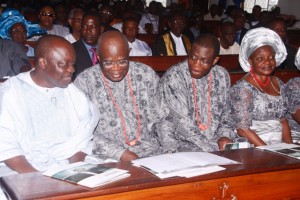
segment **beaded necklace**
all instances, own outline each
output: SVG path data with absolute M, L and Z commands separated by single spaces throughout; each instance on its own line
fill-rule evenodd
M 129 87 L 130 93 L 134 108 L 136 114 L 138 127 L 137 126 L 138 131 L 137 129 L 136 139 L 129 141 L 128 138 L 126 130 L 126 125 L 125 120 L 123 116 L 122 112 L 115 100 L 113 96 L 110 88 L 107 82 L 107 81 L 106 77 L 105 77 L 102 72 L 102 78 L 103 76 L 104 83 L 109 95 L 112 100 L 113 104 L 117 111 L 122 123 L 123 130 L 123 134 L 127 145 L 132 146 L 134 146 L 137 142 L 140 136 L 141 129 L 141 125 L 139 112 L 137 107 L 135 98 L 134 96 L 130 78 L 128 74 L 126 76 L 127 82 Z
M 259 88 L 262 92 L 268 94 L 268 93 L 263 90 L 260 86 L 257 81 L 253 76 L 250 72 L 250 74 L 251 76 Z M 270 78 L 269 76 L 269 78 L 271 81 L 270 80 L 272 88 L 280 95 L 281 93 L 281 91 L 278 91 L 273 84 L 273 82 Z
M 258 85 L 263 86 L 261 87 L 266 87 L 269 83 L 270 82 L 270 78 L 269 76 L 265 82 L 261 82 L 253 71 L 253 70 L 252 66 L 250 69 L 250 73 L 252 77 Z
M 196 117 L 197 124 L 200 130 L 207 130 L 211 124 L 211 107 L 210 94 L 212 86 L 212 73 L 210 73 L 210 77 L 207 94 L 207 102 L 208 106 L 207 110 L 208 114 L 208 119 L 207 124 L 201 124 L 200 121 L 200 117 L 198 113 L 199 111 L 197 99 L 196 100 L 197 95 L 196 82 L 194 78 L 192 78 L 192 83 L 193 93 L 195 109 Z

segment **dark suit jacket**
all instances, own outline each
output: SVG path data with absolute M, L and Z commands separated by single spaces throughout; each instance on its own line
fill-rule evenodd
M 240 37 L 238 43 L 239 44 L 241 44 L 241 42 L 246 33 L 247 33 L 248 29 L 244 28 L 242 28 L 240 35 Z
M 80 40 L 76 41 L 73 45 L 75 49 L 76 54 L 76 58 L 75 69 L 74 78 L 80 73 L 85 70 L 85 69 L 90 67 L 93 66 L 92 60 L 86 47 L 81 38 Z

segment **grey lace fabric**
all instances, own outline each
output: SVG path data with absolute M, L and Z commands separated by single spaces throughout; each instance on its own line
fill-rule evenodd
M 297 67 L 299 71 L 300 69 L 300 48 L 299 48 L 295 57 L 295 64 Z
M 257 121 L 278 120 L 282 118 L 286 117 L 287 107 L 287 98 L 283 93 L 279 96 L 273 96 L 263 93 L 256 88 L 245 80 L 240 80 L 230 89 L 229 94 L 229 98 L 227 104 L 228 106 L 226 110 L 227 114 L 223 116 L 222 122 L 228 127 L 227 131 L 233 131 L 237 129 L 249 129 L 253 124 L 253 120 Z M 284 83 L 277 78 L 282 92 L 284 88 Z
M 123 133 L 123 128 L 121 120 L 104 84 L 102 77 L 102 72 L 99 65 L 89 68 L 83 72 L 76 78 L 75 83 L 89 98 L 99 109 L 100 113 L 100 121 L 94 132 L 94 141 L 95 145 L 93 153 L 100 158 L 105 159 L 110 158 L 119 160 L 124 151 L 127 149 L 135 153 L 140 157 L 145 157 L 161 153 L 161 148 L 157 139 L 157 135 L 155 127 L 155 123 L 159 120 L 158 114 L 157 93 L 159 77 L 157 75 L 151 68 L 141 63 L 133 62 L 129 62 L 129 69 L 128 73 L 130 77 L 133 91 L 139 111 L 141 122 L 141 129 L 140 138 L 136 145 L 132 146 L 126 145 Z M 121 110 L 125 120 L 127 134 L 130 141 L 136 139 L 137 130 L 138 126 L 136 114 L 133 104 L 132 99 L 126 77 L 121 82 L 114 82 L 107 80 L 112 93 L 115 100 Z
M 188 62 L 186 61 L 174 66 L 168 70 L 160 80 L 160 86 L 161 108 L 167 108 L 169 112 L 163 112 L 166 114 L 163 119 L 159 127 L 159 140 L 162 145 L 165 152 L 188 151 L 211 151 L 218 150 L 217 140 L 222 136 L 217 131 L 220 120 L 224 107 L 225 101 L 230 84 L 230 78 L 228 72 L 223 68 L 219 66 L 214 66 L 208 75 L 196 80 L 197 95 L 196 97 L 199 109 L 200 122 L 203 124 L 207 124 L 208 120 L 208 112 L 207 93 L 210 73 L 212 73 L 212 88 L 210 93 L 211 97 L 211 109 L 212 119 L 210 127 L 206 130 L 200 130 L 197 124 L 195 110 L 194 98 L 192 86 L 192 79 L 188 67 Z
M 287 118 L 289 122 L 290 127 L 292 131 L 292 138 L 294 142 L 300 142 L 300 125 L 292 118 L 291 114 L 295 113 L 299 108 L 300 110 L 300 77 L 296 77 L 288 81 L 285 86 L 284 92 L 288 100 L 288 113 Z
M 257 28 L 249 30 L 244 37 L 242 41 L 240 46 L 239 57 L 239 61 L 241 66 L 245 72 L 249 72 L 250 68 L 250 64 L 248 61 L 249 56 L 253 53 L 256 49 L 266 45 L 271 46 L 276 53 L 275 56 L 276 62 L 276 66 L 279 66 L 285 59 L 287 55 L 287 52 L 284 44 L 278 34 L 271 30 L 270 29 L 261 27 L 262 28 Z

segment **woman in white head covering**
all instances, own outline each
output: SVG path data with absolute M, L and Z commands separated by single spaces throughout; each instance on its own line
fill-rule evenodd
M 257 146 L 284 142 L 288 143 L 292 143 L 290 130 L 287 119 L 285 117 L 287 106 L 286 97 L 282 95 L 284 84 L 282 81 L 272 75 L 274 69 L 286 59 L 286 49 L 279 36 L 272 30 L 265 28 L 257 28 L 248 31 L 241 42 L 239 57 L 240 64 L 244 71 L 248 72 L 239 82 L 230 89 L 229 100 L 228 105 L 230 114 L 227 118 L 221 120 L 226 122 L 226 125 L 230 124 L 231 128 L 238 133 L 238 135 L 245 138 L 251 143 Z
M 291 129 L 292 137 L 294 143 L 300 143 L 300 77 L 295 77 L 297 78 L 290 79 L 286 84 L 284 89 L 284 93 L 286 96 L 288 100 L 288 113 L 287 117 Z M 295 57 L 295 64 L 297 67 L 299 71 L 300 69 L 300 47 Z

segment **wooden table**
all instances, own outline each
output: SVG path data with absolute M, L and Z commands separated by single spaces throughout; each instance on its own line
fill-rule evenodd
M 131 174 L 131 176 L 123 180 L 94 189 L 90 189 L 44 176 L 40 173 L 32 173 L 15 175 L 3 177 L 0 179 L 1 185 L 12 199 L 110 199 L 137 199 L 141 200 L 146 199 L 166 199 L 170 200 L 179 199 L 213 199 L 217 200 L 226 199 L 261 199 L 265 200 L 286 199 L 300 199 L 300 160 L 253 148 L 249 149 L 233 150 L 214 153 L 240 162 L 243 164 L 225 166 L 227 170 L 214 173 L 191 178 L 173 178 L 161 180 L 144 170 L 133 166 L 128 162 L 121 162 L 107 165 L 129 170 Z

